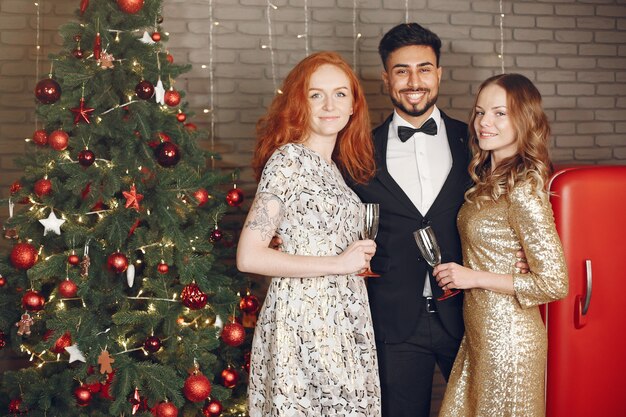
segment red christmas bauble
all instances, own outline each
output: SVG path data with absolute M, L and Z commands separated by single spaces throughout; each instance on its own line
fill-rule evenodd
M 154 94 L 154 86 L 149 81 L 143 80 L 136 85 L 135 90 L 137 96 L 142 99 L 147 100 L 151 98 Z
M 184 126 L 186 128 L 190 131 L 197 131 L 197 125 L 194 125 L 196 124 L 189 122 L 191 123 L 185 123 Z
M 12 399 L 9 403 L 8 409 L 9 413 L 15 414 L 19 414 L 26 413 L 27 411 L 26 407 L 22 405 L 22 399 L 20 398 L 14 398 L 16 399 Z
M 211 385 L 209 380 L 202 374 L 199 373 L 194 375 L 189 376 L 185 381 L 183 389 L 183 393 L 188 400 L 194 402 L 198 402 L 206 400 L 209 396 L 211 392 Z
M 187 117 L 185 113 L 179 112 L 176 116 L 177 120 L 182 123 L 183 121 L 184 123 Z
M 218 417 L 221 415 L 223 408 L 222 404 L 217 400 L 213 399 L 214 400 L 211 400 L 203 407 L 202 412 L 205 417 Z
M 244 354 L 244 362 L 243 369 L 247 371 L 246 372 L 250 373 L 250 368 L 251 352 L 249 351 Z
M 151 34 L 151 37 L 154 42 L 159 42 L 161 39 L 161 34 L 159 32 L 155 32 Z
M 114 398 L 110 393 L 111 384 L 112 384 L 115 373 L 114 369 L 113 372 L 108 374 L 107 375 L 105 383 L 101 384 L 101 391 L 100 396 L 103 398 L 110 400 L 114 400 Z
M 92 165 L 95 161 L 95 153 L 89 149 L 85 149 L 78 153 L 78 161 L 80 165 L 84 167 L 88 167 Z
M 241 205 L 244 199 L 244 195 L 242 191 L 235 187 L 231 189 L 227 193 L 226 197 L 226 201 L 228 205 L 233 207 L 237 207 Z
M 120 10 L 126 13 L 134 14 L 140 11 L 144 4 L 144 0 L 117 0 L 117 3 Z
M 209 194 L 207 190 L 203 188 L 201 188 L 196 191 L 195 191 L 193 195 L 196 200 L 198 204 L 198 206 L 202 206 L 208 202 L 209 198 Z
M 80 258 L 74 253 L 73 253 L 68 256 L 68 263 L 75 266 L 76 264 L 77 266 L 80 262 Z
M 72 281 L 68 279 L 66 279 L 61 282 L 58 287 L 59 294 L 64 298 L 73 298 L 76 296 L 78 288 L 76 284 Z
M 6 334 L 2 331 L 0 329 L 0 350 L 2 349 L 6 346 L 7 342 Z
M 237 371 L 230 367 L 228 367 L 221 372 L 221 376 L 222 384 L 223 385 L 227 388 L 234 388 L 236 385 L 239 379 L 239 375 Z
M 69 135 L 65 132 L 61 130 L 55 130 L 48 135 L 48 142 L 51 147 L 56 150 L 59 151 L 65 150 L 67 148 L 69 141 Z
M 48 135 L 46 131 L 42 129 L 38 130 L 36 130 L 33 134 L 33 139 L 32 137 L 33 142 L 37 144 L 37 145 L 44 146 L 48 143 Z
M 41 198 L 42 197 L 51 193 L 52 191 L 52 183 L 49 179 L 43 178 L 35 182 L 34 186 L 34 190 L 35 194 Z
M 96 382 L 88 384 L 85 384 L 85 385 L 91 393 L 96 393 L 100 392 L 102 388 L 102 384 L 98 381 L 96 381 Z
M 159 263 L 157 266 L 157 271 L 162 274 L 165 274 L 169 272 L 169 266 L 165 263 Z
M 144 348 L 148 351 L 154 353 L 158 351 L 161 348 L 162 344 L 161 340 L 157 337 L 155 336 L 149 336 L 144 342 Z
M 172 55 L 171 54 L 167 54 L 166 59 L 171 65 L 174 61 L 174 59 Z
M 228 345 L 235 347 L 240 345 L 244 342 L 245 338 L 245 328 L 241 324 L 237 323 L 229 323 L 224 326 L 221 335 L 221 339 Z
M 171 107 L 174 107 L 179 105 L 181 100 L 181 96 L 179 92 L 175 90 L 171 89 L 167 91 L 166 90 L 164 97 L 164 103 Z
M 2 276 L 0 276 L 0 287 L 4 287 L 5 286 L 7 281 L 5 280 L 7 279 Z
M 82 385 L 81 385 L 74 390 L 74 397 L 75 395 L 77 405 L 83 407 L 89 405 L 90 402 L 92 398 L 92 394 L 86 386 Z
M 35 96 L 41 103 L 46 104 L 50 104 L 54 103 L 60 99 L 61 93 L 61 88 L 57 81 L 50 78 L 42 80 L 38 82 L 35 88 Z
M 223 237 L 223 232 L 219 229 L 215 228 L 211 233 L 209 237 L 210 241 L 213 243 L 219 242 Z
M 179 162 L 181 155 L 178 146 L 173 143 L 169 142 L 162 142 L 157 146 L 155 150 L 155 154 L 157 161 L 161 166 L 166 167 L 170 167 L 175 165 Z
M 253 295 L 247 295 L 241 298 L 239 306 L 241 310 L 249 314 L 255 314 L 259 309 L 260 303 L 257 297 Z
M 24 295 L 21 302 L 23 308 L 29 311 L 39 311 L 43 309 L 45 304 L 45 298 L 40 294 L 36 291 L 32 290 L 28 290 Z
M 123 254 L 119 252 L 115 252 L 108 257 L 107 261 L 107 265 L 110 270 L 116 273 L 121 273 L 127 270 L 128 265 L 128 261 L 127 257 Z
M 77 48 L 73 50 L 72 50 L 71 54 L 76 58 L 78 59 L 82 59 L 84 54 L 82 49 L 78 48 Z
M 186 285 L 181 292 L 181 298 L 183 305 L 193 310 L 201 309 L 205 307 L 207 303 L 207 295 L 204 293 L 202 291 L 197 284 L 193 283 L 192 284 Z
M 17 243 L 13 248 L 10 255 L 10 259 L 12 264 L 15 268 L 23 270 L 27 270 L 31 268 L 37 261 L 38 257 L 38 253 L 36 249 L 31 244 L 27 243 Z
M 178 410 L 175 405 L 169 402 L 161 402 L 156 408 L 156 417 L 177 417 L 178 415 Z
M 65 332 L 62 336 L 57 339 L 54 344 L 50 349 L 51 351 L 55 353 L 60 354 L 65 352 L 65 348 L 71 346 L 72 344 L 71 334 L 69 332 Z

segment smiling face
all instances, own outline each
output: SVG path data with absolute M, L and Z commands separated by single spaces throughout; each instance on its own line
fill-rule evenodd
M 492 165 L 494 168 L 496 164 L 504 159 L 516 154 L 518 149 L 515 127 L 510 117 L 507 105 L 507 93 L 503 88 L 496 84 L 489 84 L 480 91 L 476 104 L 473 126 L 478 142 L 479 147 L 483 150 L 491 152 Z
M 419 127 L 430 115 L 438 97 L 438 90 L 442 73 L 441 67 L 437 67 L 437 59 L 434 51 L 430 46 L 418 45 L 409 45 L 395 50 L 387 57 L 386 68 L 382 74 L 382 78 L 391 100 L 395 108 L 404 119 L 412 123 L 415 127 Z
M 309 140 L 324 138 L 336 139 L 337 135 L 347 124 L 353 112 L 353 95 L 349 78 L 343 71 L 334 65 L 324 64 L 317 69 L 310 78 L 308 92 L 308 103 L 310 110 L 310 133 Z

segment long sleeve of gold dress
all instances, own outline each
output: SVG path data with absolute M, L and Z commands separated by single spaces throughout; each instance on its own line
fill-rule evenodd
M 556 231 L 550 202 L 533 193 L 531 185 L 526 182 L 515 185 L 508 198 L 502 197 L 494 202 L 482 202 L 480 207 L 466 202 L 459 212 L 458 225 L 463 247 L 464 265 L 472 269 L 513 275 L 514 295 L 509 295 L 482 289 L 465 290 L 464 307 L 465 334 L 450 377 L 439 417 L 535 417 L 545 415 L 544 390 L 544 375 L 547 347 L 546 331 L 539 312 L 538 305 L 562 298 L 568 293 L 568 281 L 566 267 L 561 244 Z M 521 274 L 515 269 L 516 253 L 520 248 L 524 248 L 530 269 L 529 274 Z

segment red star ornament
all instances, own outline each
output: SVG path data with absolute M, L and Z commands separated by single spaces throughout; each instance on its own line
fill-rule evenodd
M 89 124 L 90 122 L 89 118 L 91 113 L 96 109 L 93 108 L 85 107 L 85 101 L 84 97 L 81 97 L 79 107 L 76 107 L 69 110 L 74 114 L 74 124 L 76 125 L 80 122 L 85 122 Z
M 143 194 L 138 194 L 134 183 L 130 188 L 130 192 L 123 191 L 123 195 L 126 199 L 125 208 L 132 208 L 139 211 L 139 204 L 143 198 Z

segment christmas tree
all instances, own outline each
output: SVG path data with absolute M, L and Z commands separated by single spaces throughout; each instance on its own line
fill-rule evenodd
M 155 415 L 161 417 L 181 415 L 229 416 L 245 414 L 245 397 L 250 335 L 238 320 L 242 314 L 254 315 L 259 301 L 246 291 L 245 281 L 226 260 L 233 253 L 218 223 L 229 206 L 238 206 L 244 197 L 236 186 L 226 191 L 233 176 L 214 168 L 217 156 L 197 146 L 200 131 L 189 120 L 184 92 L 175 90 L 174 79 L 191 68 L 175 64 L 165 48 L 167 37 L 162 28 L 161 0 L 80 0 L 76 20 L 59 29 L 65 49 L 51 57 L 51 73 L 35 85 L 39 124 L 34 132 L 26 154 L 18 163 L 25 168 L 23 177 L 11 187 L 11 216 L 4 226 L 5 237 L 15 239 L 10 252 L 0 258 L 0 347 L 20 352 L 30 359 L 30 367 L 4 373 L 0 390 L 0 414 L 39 416 L 88 416 Z

